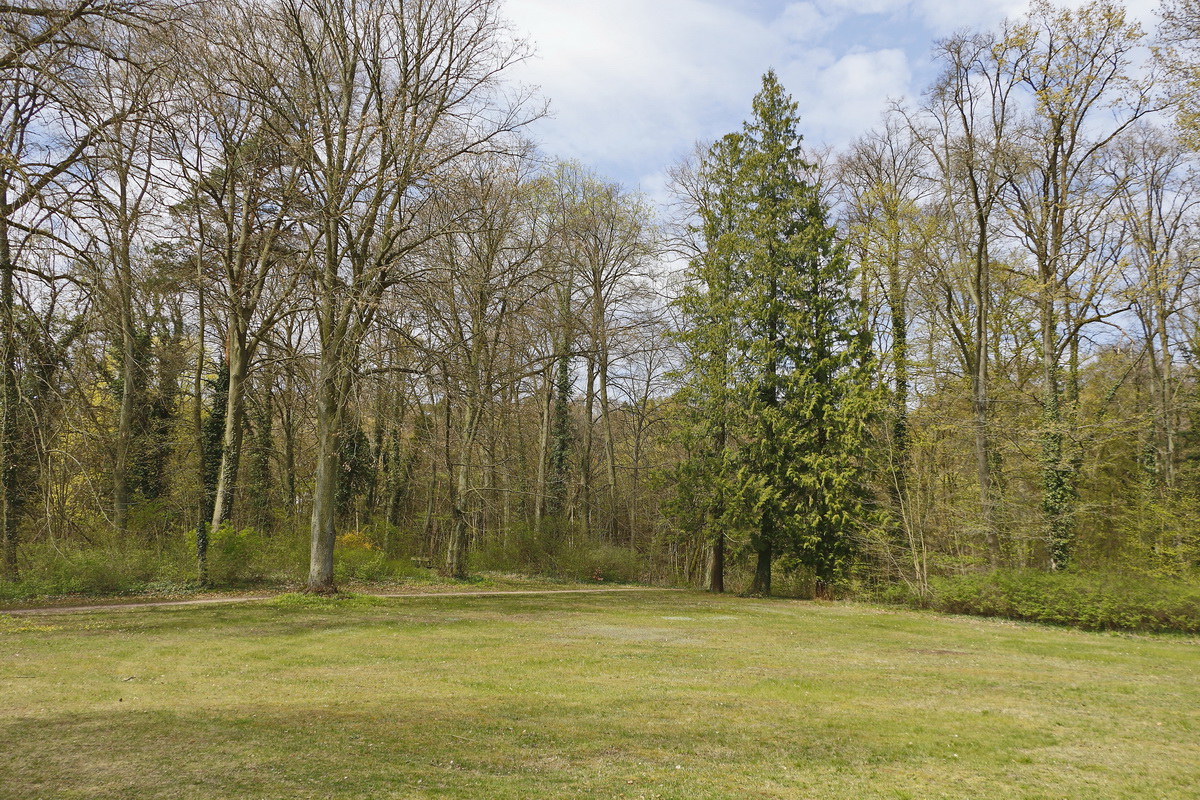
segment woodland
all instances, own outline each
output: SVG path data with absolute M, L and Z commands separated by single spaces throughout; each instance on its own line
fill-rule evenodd
M 1158 30 L 1142 30 L 1115 1 L 1096 0 L 1074 10 L 1035 0 L 1023 17 L 930 44 L 939 77 L 841 150 L 805 143 L 803 114 L 769 70 L 740 128 L 672 167 L 673 204 L 661 206 L 589 168 L 540 151 L 528 133 L 545 100 L 507 75 L 533 48 L 505 21 L 500 0 L 21 0 L 0 8 L 0 597 L 282 583 L 326 594 L 349 582 L 512 573 L 594 582 L 653 582 L 749 593 L 879 597 L 1065 622 L 1096 586 L 1182 608 L 1148 610 L 1133 626 L 1200 627 L 1200 181 L 1200 2 L 1165 0 Z M 1036 593 L 1038 610 L 1007 608 L 1020 588 Z

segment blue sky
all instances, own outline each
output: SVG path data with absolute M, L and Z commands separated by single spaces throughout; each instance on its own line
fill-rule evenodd
M 811 145 L 842 146 L 875 124 L 890 98 L 916 98 L 936 73 L 929 56 L 933 41 L 963 28 L 992 29 L 1006 17 L 1018 17 L 1027 7 L 1026 0 L 815 0 L 804 2 L 761 0 L 506 0 L 505 13 L 515 28 L 535 44 L 537 55 L 513 73 L 518 80 L 540 86 L 550 100 L 553 117 L 538 122 L 531 131 L 550 155 L 582 161 L 611 179 L 661 197 L 666 168 L 691 151 L 696 141 L 710 141 L 741 126 L 764 71 L 773 67 L 799 105 L 804 136 Z M 1157 0 L 1129 0 L 1129 14 L 1151 29 Z

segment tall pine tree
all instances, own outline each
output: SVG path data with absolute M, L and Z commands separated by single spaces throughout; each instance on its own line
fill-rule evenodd
M 858 302 L 852 294 L 853 274 L 829 224 L 817 188 L 806 179 L 812 168 L 803 158 L 796 105 L 769 71 L 742 133 L 725 137 L 710 150 L 703 164 L 696 211 L 707 252 L 690 262 L 688 288 L 679 304 L 689 323 L 680 337 L 688 353 L 688 385 L 684 395 L 693 416 L 694 445 L 683 485 L 704 507 L 705 517 L 722 531 L 742 531 L 757 559 L 751 594 L 770 594 L 774 558 L 785 554 L 812 571 L 821 594 L 848 568 L 855 532 L 869 517 L 861 468 L 867 423 L 877 404 L 867 331 Z

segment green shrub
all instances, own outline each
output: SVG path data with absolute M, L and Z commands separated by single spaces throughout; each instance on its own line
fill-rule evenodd
M 383 552 L 375 550 L 355 549 L 340 550 L 335 548 L 334 578 L 336 584 L 350 581 L 369 582 L 377 582 L 425 575 L 427 571 L 415 567 L 409 559 L 388 558 Z
M 606 544 L 598 544 L 591 546 L 581 545 L 563 548 L 551 562 L 555 565 L 554 576 L 580 582 L 605 582 L 628 583 L 638 580 L 643 570 L 640 559 L 636 553 L 628 549 Z
M 633 582 L 644 578 L 647 571 L 643 558 L 636 552 L 606 543 L 587 540 L 561 523 L 547 519 L 542 531 L 521 527 L 508 531 L 505 535 L 491 537 L 473 551 L 470 558 L 471 568 L 478 571 L 511 572 L 582 582 Z
M 22 546 L 20 580 L 16 582 L 0 582 L 0 599 L 18 599 L 39 596 L 122 594 L 142 593 L 156 587 L 176 589 L 194 578 L 194 570 L 187 558 L 184 542 L 168 540 L 155 544 L 135 540 L 122 542 L 116 537 L 97 536 L 93 544 L 32 542 Z
M 927 606 L 945 612 L 1030 621 L 1070 626 L 1088 630 L 1132 630 L 1139 631 L 1200 633 L 1200 584 L 1196 580 L 1159 578 L 1145 576 L 1090 573 L 1050 573 L 1028 570 L 1003 570 L 995 572 L 930 579 L 930 596 L 925 600 L 894 586 L 888 593 L 876 592 L 873 599 Z
M 263 549 L 264 536 L 253 528 L 236 529 L 227 523 L 209 534 L 208 563 L 210 582 L 220 585 L 233 585 L 260 580 L 263 572 L 260 556 Z

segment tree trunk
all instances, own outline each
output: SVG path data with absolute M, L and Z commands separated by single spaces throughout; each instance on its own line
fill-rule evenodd
M 11 581 L 18 580 L 17 546 L 18 540 L 17 522 L 19 502 L 15 458 L 17 443 L 17 410 L 19 399 L 17 388 L 16 361 L 16 349 L 14 267 L 11 258 L 7 215 L 0 215 L 0 323 L 3 327 L 0 360 L 0 478 L 0 558 L 5 578 Z
M 554 400 L 553 361 L 545 369 L 545 399 L 542 409 L 542 420 L 539 443 L 539 452 L 534 502 L 534 529 L 536 533 L 541 534 L 543 520 L 547 507 L 549 493 L 547 468 L 552 456 L 550 449 L 552 422 L 552 412 Z
M 585 401 L 583 427 L 583 439 L 580 456 L 581 501 L 583 508 L 583 539 L 588 541 L 594 529 L 594 519 L 592 474 L 593 419 L 595 400 L 594 384 L 596 376 L 596 364 L 594 353 L 587 356 L 587 369 L 585 389 Z
M 453 521 L 450 541 L 447 550 L 446 572 L 448 576 L 457 579 L 467 578 L 467 556 L 469 536 L 469 511 L 466 505 L 469 489 L 469 466 L 467 456 L 457 467 L 454 497 L 451 505 Z
M 976 249 L 972 291 L 975 306 L 973 368 L 971 373 L 972 409 L 974 420 L 974 442 L 977 482 L 980 495 L 981 521 L 984 529 L 985 545 L 993 568 L 999 566 L 1001 554 L 994 516 L 990 450 L 988 434 L 989 394 L 989 323 L 991 295 L 990 288 L 990 257 L 987 247 L 987 214 L 981 211 L 978 223 L 980 239 Z
M 599 356 L 598 372 L 600 409 L 604 438 L 606 473 L 607 515 L 605 521 L 605 531 L 608 539 L 615 543 L 617 539 L 617 524 L 618 520 L 617 505 L 617 478 L 614 435 L 608 393 L 608 361 L 607 342 L 602 340 Z
M 203 379 L 205 363 L 205 332 L 206 312 L 202 272 L 202 259 L 197 257 L 198 315 L 198 345 L 195 372 L 193 378 L 194 403 L 193 410 L 193 423 L 197 455 L 197 475 L 199 479 L 200 494 L 196 522 L 196 541 L 197 581 L 201 588 L 208 586 L 208 535 L 209 509 L 207 479 L 208 472 L 206 446 L 203 421 Z
M 128 529 L 128 509 L 130 501 L 129 472 L 133 440 L 133 421 L 134 407 L 137 400 L 137 367 L 136 336 L 133 329 L 131 288 L 128 284 L 130 277 L 127 269 L 123 269 L 124 275 L 118 278 L 120 310 L 119 319 L 122 354 L 122 390 L 118 416 L 118 426 L 115 457 L 113 471 L 113 496 L 114 526 L 123 537 Z
M 471 514 L 472 510 L 469 506 L 471 464 L 481 413 L 474 405 L 478 395 L 466 404 L 460 437 L 458 462 L 451 480 L 453 489 L 451 498 L 452 528 L 450 541 L 448 546 L 445 571 L 448 576 L 458 579 L 467 577 L 467 558 L 469 543 Z M 447 413 L 447 426 L 452 421 Z
M 724 585 L 725 538 L 723 533 L 718 533 L 713 540 L 711 545 L 707 586 L 708 590 L 713 593 L 724 593 Z M 767 585 L 769 590 L 769 566 L 768 568 Z
M 340 432 L 343 409 L 345 376 L 340 374 L 344 368 L 337 360 L 337 353 L 325 351 L 322 355 L 319 383 L 317 389 L 317 453 L 310 532 L 311 536 L 310 572 L 306 591 L 321 594 L 336 593 L 333 570 L 336 533 L 336 497 L 338 477 L 340 469 Z
M 773 553 L 773 549 L 769 539 L 764 541 L 764 537 L 755 537 L 756 541 L 752 543 L 756 552 L 756 564 L 752 584 L 747 594 L 751 596 L 771 596 L 771 585 Z
M 1040 309 L 1043 384 L 1041 450 L 1043 489 L 1042 509 L 1045 521 L 1051 571 L 1056 571 L 1065 567 L 1070 553 L 1069 497 L 1070 493 L 1069 476 L 1064 464 L 1064 438 L 1059 379 L 1059 368 L 1057 348 L 1057 333 L 1052 295 L 1055 274 L 1043 268 Z
M 250 356 L 245 340 L 245 333 L 240 327 L 229 331 L 228 347 L 229 383 L 224 430 L 222 438 L 221 460 L 216 491 L 214 497 L 210 530 L 217 531 L 230 515 L 239 468 L 243 442 L 245 407 L 245 388 Z

